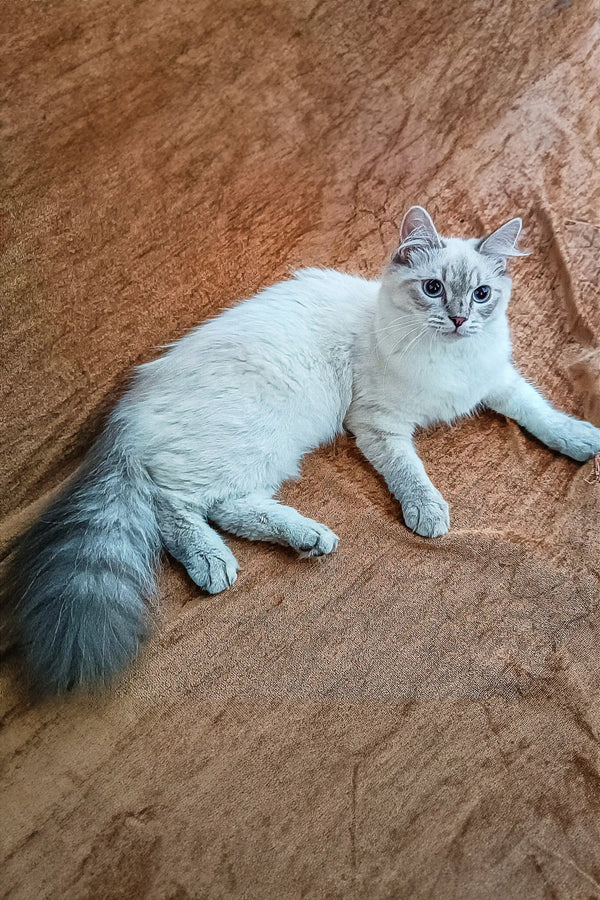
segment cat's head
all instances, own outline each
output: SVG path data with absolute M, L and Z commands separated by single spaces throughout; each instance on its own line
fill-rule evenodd
M 498 316 L 504 315 L 510 295 L 511 281 L 506 272 L 508 258 L 525 255 L 517 246 L 522 225 L 520 217 L 510 220 L 487 237 L 470 239 L 446 238 L 439 235 L 429 214 L 422 207 L 412 206 L 405 215 L 401 229 L 401 242 L 382 278 L 384 297 L 400 315 L 404 314 L 430 328 L 443 339 L 452 340 L 477 334 Z

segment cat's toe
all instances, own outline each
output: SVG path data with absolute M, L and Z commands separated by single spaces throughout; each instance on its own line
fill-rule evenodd
M 315 522 L 313 527 L 307 529 L 298 543 L 296 548 L 303 557 L 314 557 L 327 555 L 335 551 L 338 545 L 338 536 L 326 526 Z
M 218 557 L 211 557 L 209 564 L 209 579 L 206 588 L 211 594 L 220 593 L 233 585 L 237 578 L 239 567 L 236 559 L 231 554 L 231 559 L 225 559 Z
M 403 515 L 407 527 L 414 532 L 425 537 L 438 537 L 446 533 L 449 529 L 450 522 L 449 515 L 449 505 L 442 499 L 429 499 L 416 501 L 408 501 L 403 504 Z
M 210 594 L 217 594 L 232 586 L 236 580 L 239 567 L 237 560 L 231 552 L 226 553 L 220 551 L 219 555 L 198 555 L 192 564 L 187 566 L 188 573 L 195 583 Z
M 568 434 L 563 437 L 564 448 L 563 452 L 567 455 L 578 461 L 583 462 L 587 461 L 600 452 L 600 430 L 590 423 L 577 421 L 573 421 Z

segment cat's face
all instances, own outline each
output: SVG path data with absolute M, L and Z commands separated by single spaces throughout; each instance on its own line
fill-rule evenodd
M 428 214 L 419 207 L 414 207 L 406 214 L 402 229 L 402 242 L 384 276 L 385 294 L 399 316 L 406 316 L 407 326 L 411 320 L 426 327 L 444 340 L 454 340 L 475 335 L 483 330 L 496 316 L 505 314 L 512 283 L 505 273 L 507 256 L 522 255 L 515 245 L 522 225 L 518 219 L 512 220 L 485 239 L 471 239 L 443 238 L 437 232 Z

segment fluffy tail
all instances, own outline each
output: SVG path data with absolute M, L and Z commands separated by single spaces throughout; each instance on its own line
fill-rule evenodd
M 149 630 L 149 613 L 146 601 L 155 590 L 155 572 L 161 545 L 152 499 L 151 484 L 146 473 L 124 447 L 115 429 L 107 431 L 93 448 L 76 477 L 19 542 L 4 586 L 13 615 L 16 632 L 35 686 L 45 692 L 60 692 L 76 687 L 107 683 L 135 657 L 140 643 Z

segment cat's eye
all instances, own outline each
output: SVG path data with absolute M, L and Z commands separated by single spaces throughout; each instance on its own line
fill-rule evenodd
M 442 296 L 444 290 L 442 282 L 436 279 L 430 279 L 422 282 L 422 288 L 424 293 L 431 298 L 436 298 Z
M 478 303 L 482 303 L 486 301 L 490 298 L 491 294 L 491 287 L 488 285 L 479 285 L 473 292 L 473 300 Z

